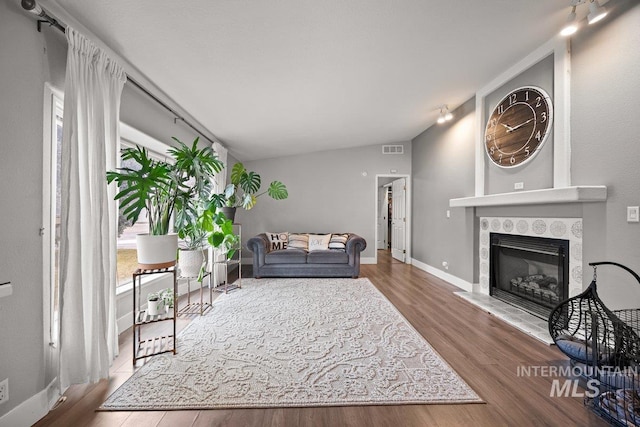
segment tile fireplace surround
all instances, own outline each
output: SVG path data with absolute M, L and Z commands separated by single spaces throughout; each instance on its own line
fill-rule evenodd
M 549 344 L 553 343 L 548 332 L 547 321 L 534 316 L 522 310 L 490 296 L 490 284 L 489 280 L 490 232 L 522 236 L 543 237 L 557 239 L 564 239 L 569 241 L 569 298 L 578 294 L 582 291 L 582 227 L 583 223 L 581 218 L 491 217 L 481 217 L 479 223 L 479 284 L 474 286 L 473 292 L 457 292 L 456 294 L 464 298 L 517 328 Z

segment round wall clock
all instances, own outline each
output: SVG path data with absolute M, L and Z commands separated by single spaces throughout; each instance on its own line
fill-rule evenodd
M 487 121 L 484 135 L 485 147 L 488 157 L 498 166 L 505 168 L 515 167 L 524 164 L 532 159 L 540 151 L 552 128 L 553 116 L 553 106 L 550 96 L 542 88 L 531 86 L 525 86 L 514 90 L 507 94 L 496 106 Z

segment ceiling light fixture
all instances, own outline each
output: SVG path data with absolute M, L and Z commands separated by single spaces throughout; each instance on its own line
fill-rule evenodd
M 564 36 L 568 36 L 574 34 L 578 29 L 576 13 L 576 7 L 577 6 L 573 5 L 570 13 L 567 18 L 566 26 L 561 30 L 560 35 Z
M 453 117 L 452 113 L 448 110 L 448 106 L 443 104 L 440 108 L 440 113 L 438 118 L 437 121 L 438 124 L 442 124 L 446 122 L 446 121 L 450 121 Z
M 569 36 L 577 32 L 579 24 L 579 21 L 577 17 L 576 10 L 579 5 L 589 3 L 589 12 L 587 16 L 587 20 L 590 25 L 597 22 L 604 18 L 607 14 L 606 9 L 599 4 L 598 0 L 570 0 L 571 11 L 567 17 L 566 23 L 560 32 L 560 35 L 565 36 Z
M 607 10 L 600 6 L 597 0 L 591 0 L 589 7 L 590 12 L 587 17 L 588 23 L 591 24 L 595 23 L 603 19 L 607 14 Z

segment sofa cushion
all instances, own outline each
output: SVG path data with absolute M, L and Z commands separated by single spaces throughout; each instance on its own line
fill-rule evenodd
M 347 264 L 349 261 L 349 257 L 347 253 L 343 251 L 329 250 L 318 250 L 310 252 L 307 256 L 307 263 L 312 264 Z
M 303 264 L 307 262 L 307 255 L 306 251 L 289 247 L 286 249 L 273 251 L 265 254 L 265 264 L 283 264 L 288 263 L 299 264 Z
M 265 234 L 269 240 L 269 244 L 268 251 L 280 250 L 281 249 L 286 249 L 288 245 L 288 232 L 280 232 L 276 233 L 270 232 L 265 232 Z
M 309 238 L 308 234 L 303 234 L 289 233 L 288 240 L 288 249 L 297 249 L 308 250 L 308 242 Z
M 329 241 L 331 237 L 331 234 L 309 234 L 309 245 L 308 250 L 310 251 L 325 250 L 329 249 Z

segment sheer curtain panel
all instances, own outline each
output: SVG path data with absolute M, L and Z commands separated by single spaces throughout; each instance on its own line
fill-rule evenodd
M 105 172 L 116 167 L 120 100 L 126 76 L 122 68 L 90 41 L 70 27 L 66 31 L 68 46 L 65 87 L 62 156 L 61 165 L 62 183 L 60 263 L 60 390 L 65 390 L 70 384 L 92 382 L 108 377 L 110 363 L 118 352 L 118 340 L 115 314 L 117 207 L 114 198 L 116 187 L 107 187 Z
M 213 149 L 216 153 L 224 165 L 224 169 L 220 173 L 216 175 L 216 182 L 214 190 L 213 188 L 214 193 L 218 193 L 223 192 L 226 186 L 226 174 L 229 169 L 227 163 L 227 149 L 216 141 L 213 145 Z M 210 265 L 212 266 L 212 278 L 214 286 L 217 286 L 226 280 L 226 267 L 223 265 L 217 265 L 210 261 Z M 210 250 L 210 258 L 216 261 L 225 261 L 225 254 L 221 254 L 214 250 Z

